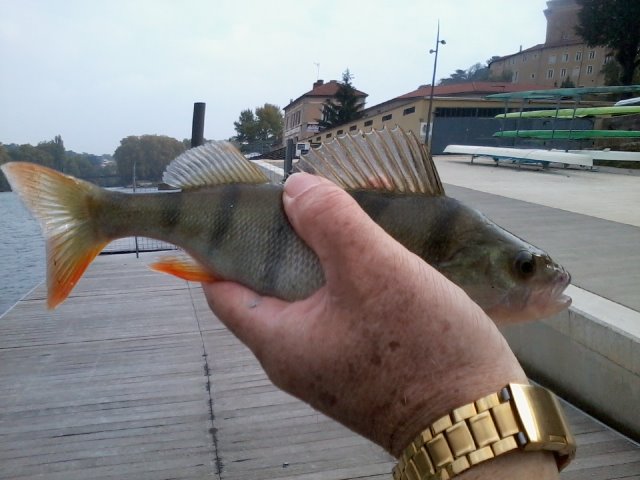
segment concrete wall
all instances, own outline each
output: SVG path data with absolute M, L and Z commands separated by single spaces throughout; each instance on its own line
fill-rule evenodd
M 640 313 L 575 287 L 570 287 L 569 293 L 575 301 L 570 309 L 550 319 L 532 323 L 507 327 L 502 331 L 530 377 L 554 389 L 558 394 L 635 439 L 640 440 Z

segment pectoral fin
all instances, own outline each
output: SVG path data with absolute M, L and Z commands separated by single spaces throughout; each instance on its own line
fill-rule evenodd
M 156 271 L 173 275 L 179 278 L 189 281 L 209 283 L 220 280 L 205 269 L 193 259 L 185 254 L 181 256 L 165 256 L 150 265 L 150 268 Z

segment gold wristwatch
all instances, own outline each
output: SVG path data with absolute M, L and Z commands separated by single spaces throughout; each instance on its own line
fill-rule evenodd
M 434 422 L 422 432 L 406 447 L 393 471 L 393 480 L 416 480 L 449 479 L 480 463 L 513 450 L 532 451 L 548 450 L 554 453 L 560 471 L 575 457 L 576 446 L 574 438 L 570 432 L 561 407 L 555 395 L 545 388 L 533 385 L 509 384 L 499 392 L 488 395 L 476 401 L 457 408 Z

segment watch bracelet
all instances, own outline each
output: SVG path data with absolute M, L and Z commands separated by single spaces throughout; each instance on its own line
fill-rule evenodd
M 393 480 L 414 480 L 449 479 L 478 464 L 524 446 L 527 440 L 513 407 L 509 393 L 506 386 L 501 392 L 490 394 L 460 407 L 441 417 L 424 430 L 405 448 L 393 470 Z

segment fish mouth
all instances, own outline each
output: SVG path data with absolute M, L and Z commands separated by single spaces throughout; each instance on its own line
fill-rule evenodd
M 571 280 L 571 275 L 561 267 L 555 269 L 554 278 L 551 283 L 543 287 L 532 287 L 528 289 L 526 294 L 518 300 L 494 306 L 484 311 L 499 325 L 538 320 L 550 317 L 559 313 L 568 308 L 572 304 L 572 299 L 564 293 Z
M 561 267 L 557 268 L 555 278 L 550 287 L 540 289 L 532 291 L 525 311 L 529 319 L 534 320 L 550 317 L 568 308 L 572 304 L 572 299 L 564 293 L 571 281 L 571 275 Z

